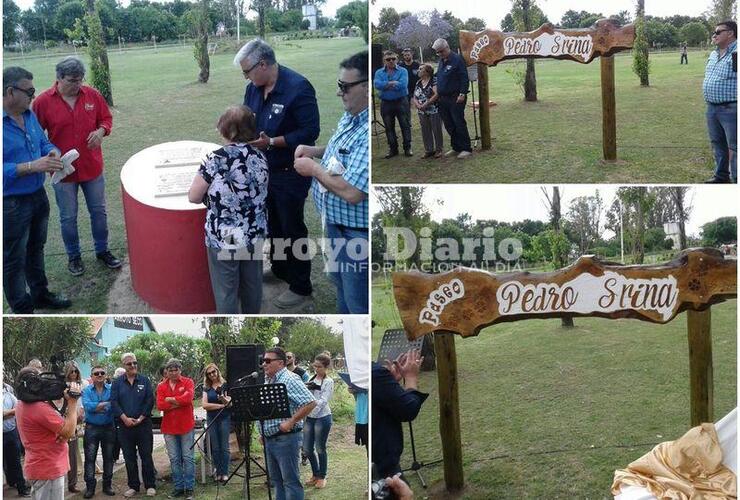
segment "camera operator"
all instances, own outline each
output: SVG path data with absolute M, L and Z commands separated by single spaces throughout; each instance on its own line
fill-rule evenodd
M 19 401 L 16 408 L 16 420 L 21 439 L 26 451 L 24 469 L 25 475 L 31 484 L 31 496 L 37 500 L 56 500 L 63 499 L 65 494 L 64 481 L 65 475 L 70 469 L 67 441 L 74 436 L 77 423 L 78 398 L 81 389 L 79 384 L 72 382 L 64 392 L 64 399 L 68 405 L 65 418 L 48 402 L 41 401 L 30 403 Z M 19 372 L 19 380 L 26 374 L 40 374 L 36 368 L 26 367 Z M 76 393 L 76 397 L 69 394 Z

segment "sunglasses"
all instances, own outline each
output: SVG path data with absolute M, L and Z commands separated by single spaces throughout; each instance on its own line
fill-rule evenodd
M 713 32 L 712 31 L 712 36 L 718 36 L 722 33 L 730 30 L 725 29 L 723 30 L 717 30 Z
M 135 361 L 131 362 L 125 363 L 125 366 L 136 366 L 139 364 Z
M 345 82 L 341 80 L 337 80 L 337 85 L 340 92 L 344 94 L 348 92 L 351 88 L 357 85 L 369 81 L 366 79 L 362 79 L 364 80 L 360 80 L 353 82 Z M 291 359 L 293 358 L 288 358 Z
M 206 375 L 209 376 L 217 374 L 217 371 L 213 370 L 213 371 L 206 372 Z
M 261 363 L 262 364 L 268 364 L 275 361 L 279 361 L 279 359 L 277 358 L 262 358 Z
M 391 57 L 389 58 L 385 58 L 385 61 L 388 62 L 392 61 L 396 61 L 398 59 L 395 57 Z
M 103 376 L 107 373 L 104 371 L 93 372 L 93 376 Z
M 27 89 L 24 89 L 16 86 L 12 86 L 12 88 L 20 91 L 27 95 L 27 97 L 31 98 L 35 95 L 36 89 L 32 87 Z

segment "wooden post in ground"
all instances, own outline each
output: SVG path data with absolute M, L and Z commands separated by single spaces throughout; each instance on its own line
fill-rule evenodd
M 484 63 L 477 63 L 478 84 L 479 94 L 479 108 L 478 106 L 480 121 L 481 145 L 481 150 L 490 150 L 492 145 L 491 136 L 490 116 L 489 97 L 488 74 L 488 65 Z
M 613 56 L 604 56 L 600 58 L 601 70 L 602 106 L 602 129 L 603 151 L 604 160 L 613 162 L 617 160 L 616 108 L 614 65 L 614 60 Z
M 711 331 L 711 307 L 703 311 L 687 310 L 689 354 L 691 427 L 696 426 L 704 422 L 713 422 L 713 369 Z
M 450 332 L 434 332 L 434 342 L 436 354 L 438 381 L 440 422 L 439 420 L 440 434 L 442 443 L 444 466 L 444 477 L 447 490 L 452 492 L 462 489 L 464 482 L 462 463 L 461 436 L 459 409 L 457 366 L 454 334 Z

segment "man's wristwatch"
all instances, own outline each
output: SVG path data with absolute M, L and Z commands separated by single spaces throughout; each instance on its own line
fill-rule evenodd
M 270 137 L 269 140 L 268 150 L 269 149 L 273 149 L 271 148 L 275 147 L 274 137 Z

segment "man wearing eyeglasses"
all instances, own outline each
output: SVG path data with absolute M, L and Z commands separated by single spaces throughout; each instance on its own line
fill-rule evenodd
M 53 184 L 57 204 L 59 209 L 62 237 L 68 258 L 68 271 L 76 277 L 84 273 L 77 219 L 78 205 L 78 190 L 82 190 L 89 213 L 92 236 L 97 260 L 110 269 L 119 269 L 122 262 L 110 252 L 108 245 L 108 227 L 105 194 L 104 166 L 102 148 L 103 138 L 112 132 L 112 116 L 105 99 L 95 88 L 84 85 L 85 67 L 81 60 L 72 55 L 61 60 L 56 66 L 56 81 L 51 88 L 41 93 L 34 103 L 33 108 L 42 126 L 48 133 L 50 140 L 65 154 L 74 148 L 80 155 L 74 162 L 75 171 Z
M 124 497 L 131 497 L 137 494 L 141 486 L 137 461 L 137 450 L 142 463 L 142 473 L 147 496 L 156 496 L 154 467 L 152 457 L 153 442 L 152 425 L 150 416 L 154 403 L 154 396 L 151 383 L 147 377 L 138 374 L 138 363 L 136 357 L 133 353 L 124 353 L 121 358 L 126 373 L 113 381 L 111 389 L 111 400 L 114 418 L 119 419 L 121 423 L 119 430 L 119 440 L 124 455 L 129 489 L 123 493 Z
M 49 292 L 44 262 L 44 247 L 47 237 L 49 204 L 44 185 L 46 175 L 63 169 L 58 150 L 46 137 L 35 115 L 29 108 L 35 93 L 32 74 L 21 67 L 8 67 L 3 70 L 3 259 L 3 287 L 6 299 L 13 313 L 20 314 L 32 314 L 36 308 L 62 309 L 71 306 L 70 301 Z
M 112 488 L 113 464 L 113 451 L 115 440 L 115 428 L 113 422 L 113 414 L 111 400 L 111 384 L 106 383 L 106 370 L 101 366 L 97 365 L 92 368 L 91 374 L 93 383 L 84 388 L 82 392 L 82 402 L 85 412 L 85 428 L 83 441 L 84 453 L 84 476 L 86 487 L 84 498 L 91 498 L 95 495 L 96 483 L 95 472 L 98 450 L 102 447 L 103 467 L 103 493 L 113 497 L 115 493 Z
M 395 52 L 388 50 L 383 53 L 384 66 L 375 72 L 373 86 L 378 90 L 381 101 L 381 113 L 388 143 L 389 151 L 385 156 L 386 160 L 399 154 L 398 139 L 395 129 L 395 123 L 397 118 L 401 131 L 404 153 L 408 157 L 414 156 L 411 150 L 410 110 L 405 109 L 409 106 L 408 95 L 408 72 L 404 68 L 397 66 L 397 56 Z
M 295 155 L 295 169 L 299 174 L 313 178 L 313 197 L 324 224 L 325 247 L 327 270 L 337 289 L 337 314 L 366 314 L 368 310 L 368 210 L 369 169 L 368 80 L 368 52 L 364 51 L 348 58 L 340 63 L 337 97 L 341 97 L 345 111 L 326 147 L 298 146 Z M 320 164 L 312 159 L 321 157 Z
M 432 48 L 440 58 L 437 73 L 437 89 L 439 96 L 438 104 L 440 117 L 444 124 L 446 130 L 450 136 L 452 149 L 444 155 L 448 157 L 455 156 L 459 159 L 464 159 L 472 154 L 472 148 L 465 118 L 465 111 L 469 82 L 466 65 L 462 57 L 458 54 L 451 51 L 448 43 L 445 39 L 439 38 L 433 43 Z
M 262 361 L 265 377 L 265 384 L 285 384 L 289 400 L 290 418 L 266 420 L 260 430 L 262 434 L 261 441 L 265 447 L 269 472 L 272 486 L 276 488 L 276 500 L 303 500 L 304 490 L 300 480 L 299 457 L 303 420 L 313 409 L 316 405 L 315 399 L 299 377 L 286 369 L 286 352 L 278 346 L 265 351 Z
M 703 87 L 703 94 L 707 104 L 706 119 L 715 161 L 715 171 L 713 177 L 705 182 L 710 184 L 737 183 L 736 135 L 737 131 L 737 25 L 734 21 L 726 21 L 717 25 L 711 39 L 717 48 L 711 52 L 706 66 Z
M 272 276 L 288 283 L 289 288 L 273 301 L 276 306 L 282 308 L 295 308 L 304 304 L 312 294 L 311 271 L 311 259 L 305 255 L 300 256 L 293 254 L 293 244 L 308 238 L 308 230 L 304 221 L 304 207 L 311 182 L 297 173 L 293 167 L 294 153 L 300 144 L 313 146 L 320 133 L 319 111 L 314 88 L 304 76 L 276 62 L 274 50 L 265 42 L 258 38 L 244 45 L 235 56 L 234 63 L 242 68 L 243 76 L 250 81 L 245 91 L 244 104 L 254 112 L 259 133 L 259 138 L 249 143 L 265 152 L 269 168 L 269 176 L 267 200 L 268 225 L 271 241 L 270 259 Z

